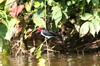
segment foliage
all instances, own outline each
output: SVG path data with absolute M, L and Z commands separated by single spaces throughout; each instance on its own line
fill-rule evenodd
M 87 32 L 91 33 L 93 36 L 95 36 L 95 33 L 98 34 L 100 30 L 100 17 L 99 18 L 98 11 L 94 11 L 93 14 L 85 13 L 86 14 L 80 15 L 81 19 L 85 21 L 85 23 L 84 24 L 82 24 L 82 26 L 80 27 L 80 34 L 83 34 L 83 36 L 88 33 Z M 84 33 L 85 31 L 86 33 Z M 84 27 L 82 28 L 82 27 Z M 85 25 L 84 25 L 85 24 Z M 86 31 L 85 30 L 86 30 Z M 82 35 L 81 36 L 82 36 Z
M 45 64 L 46 60 L 44 58 L 40 58 L 39 61 L 38 65 L 39 64 L 41 66 L 45 66 Z
M 18 23 L 18 20 L 16 20 L 15 18 L 12 18 L 8 16 L 5 11 L 0 11 L 0 14 L 2 17 L 1 17 L 1 20 L 3 24 L 6 26 L 7 29 L 7 33 L 6 30 L 4 32 L 6 32 L 6 34 L 5 37 L 4 37 L 4 35 L 1 34 L 3 38 L 4 37 L 5 39 L 10 40 L 13 34 L 12 35 L 14 27 Z M 3 25 L 2 25 L 3 26 Z M 5 34 L 5 33 L 4 34 Z
M 33 21 L 35 24 L 35 26 L 37 26 L 41 27 L 46 28 L 46 11 L 45 7 L 46 5 L 45 0 L 40 1 L 42 0 L 38 0 L 34 2 L 34 6 L 33 17 Z
M 2 1 L 1 1 L 0 5 L 5 5 L 5 7 L 3 7 L 0 11 L 0 23 L 1 21 L 0 27 L 1 31 L 0 29 L 0 39 L 1 37 L 3 41 L 3 45 L 1 46 L 0 47 L 4 48 L 2 49 L 3 53 L 4 56 L 8 54 L 10 49 L 10 42 L 9 41 L 10 41 L 13 35 L 13 32 L 15 27 L 19 22 L 20 21 L 10 16 L 11 15 L 7 12 L 10 10 L 8 10 L 11 6 L 12 2 L 8 0 L 7 0 L 5 4 L 5 0 L 4 0 Z M 11 4 L 8 6 L 7 6 L 10 2 Z M 8 41 L 6 41 L 6 40 L 10 40 Z M 13 1 L 14 0 L 12 0 L 12 1 Z
M 100 17 L 99 12 L 100 14 L 99 7 L 99 0 L 98 1 L 96 0 L 97 1 L 93 0 L 73 0 L 65 1 L 67 0 L 60 1 L 52 0 L 48 0 L 47 3 L 48 5 L 47 6 L 49 9 L 46 11 L 51 12 L 51 16 L 49 16 L 53 19 L 51 20 L 53 24 L 54 21 L 55 23 L 56 28 L 60 22 L 60 24 L 62 24 L 67 20 L 65 19 L 70 19 L 71 22 L 71 18 L 74 16 L 75 16 L 74 20 L 74 24 L 72 21 L 71 24 L 72 22 L 75 26 L 76 30 L 80 33 L 80 37 L 82 37 L 88 33 L 91 33 L 94 37 L 96 32 L 97 35 L 100 30 L 99 27 L 100 29 L 100 22 L 99 24 L 100 20 L 99 21 Z M 49 13 L 46 14 L 49 15 Z M 51 8 L 49 8 L 50 6 Z M 78 19 L 78 23 L 77 21 Z
M 57 28 L 62 28 L 62 26 L 66 21 L 66 23 L 69 22 L 74 25 L 74 26 L 78 33 L 79 31 L 79 36 L 82 37 L 86 35 L 87 34 L 92 34 L 95 38 L 95 34 L 98 34 L 100 30 L 100 2 L 99 2 L 100 0 L 30 0 L 26 1 L 22 0 L 20 2 L 20 0 L 16 2 L 16 0 L 0 0 L 0 32 L 0 38 L 1 38 L 9 40 L 13 37 L 13 34 L 17 32 L 20 33 L 20 32 L 25 33 L 25 30 L 31 26 L 32 29 L 37 29 L 35 28 L 40 27 L 56 31 L 60 30 Z M 41 53 L 41 47 L 39 47 L 39 49 L 37 51 L 37 55 L 40 55 Z M 73 30 L 75 28 L 69 28 Z M 67 25 L 66 28 L 64 29 L 67 29 Z M 68 30 L 67 32 L 69 32 Z M 71 34 L 70 32 L 69 34 Z M 18 35 L 20 35 L 19 33 Z
M 47 40 L 45 38 L 44 42 L 41 43 L 40 46 L 39 45 L 35 52 L 36 54 L 36 58 L 40 58 L 41 56 L 42 50 L 44 43 L 47 43 Z
M 7 30 L 6 26 L 4 24 L 0 24 L 0 37 L 3 38 L 5 37 Z
M 7 56 L 10 52 L 10 42 L 6 40 L 3 40 L 3 45 L 2 46 L 3 50 L 2 48 L 2 54 L 3 56 Z

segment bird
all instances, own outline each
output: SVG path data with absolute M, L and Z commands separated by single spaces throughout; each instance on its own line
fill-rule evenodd
M 61 36 L 56 33 L 52 31 L 46 30 L 48 29 L 38 28 L 38 32 L 40 32 L 42 36 L 44 36 L 46 39 L 55 38 L 58 40 L 62 40 Z

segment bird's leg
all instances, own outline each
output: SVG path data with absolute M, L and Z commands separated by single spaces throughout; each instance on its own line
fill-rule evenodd
M 49 39 L 45 38 L 47 50 L 47 52 L 48 64 L 50 66 L 50 61 L 49 54 L 50 56 L 49 51 L 49 46 L 47 40 Z
M 45 38 L 46 45 L 47 49 L 47 53 L 48 55 L 48 51 L 49 47 L 47 42 L 47 38 Z

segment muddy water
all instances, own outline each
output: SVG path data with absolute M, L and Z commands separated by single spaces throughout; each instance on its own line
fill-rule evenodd
M 50 54 L 48 61 L 46 60 L 47 61 L 43 64 L 38 64 L 38 60 L 34 58 L 29 56 L 24 56 L 12 57 L 8 56 L 10 57 L 0 57 L 0 66 L 100 66 L 100 54 L 93 54 L 83 55 L 85 56 L 81 55 L 71 55 L 57 54 L 52 54 L 51 56 Z M 45 58 L 47 58 L 45 54 L 42 56 Z

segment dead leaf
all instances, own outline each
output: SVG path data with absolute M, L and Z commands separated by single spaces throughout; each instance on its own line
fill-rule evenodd
M 24 5 L 19 5 L 18 8 L 17 13 L 17 17 L 19 13 L 22 13 L 20 12 L 24 9 Z
M 9 9 L 11 16 L 12 16 L 17 19 L 18 17 L 18 16 L 24 8 L 24 5 L 19 5 L 18 7 L 16 1 L 13 6 L 11 6 L 13 7 Z

